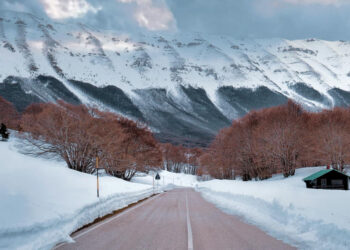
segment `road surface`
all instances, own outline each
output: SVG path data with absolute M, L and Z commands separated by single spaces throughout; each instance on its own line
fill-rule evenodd
M 253 226 L 242 222 L 236 217 L 224 213 L 214 206 L 203 199 L 200 194 L 191 189 L 177 189 L 153 197 L 117 215 L 82 230 L 72 235 L 75 242 L 62 244 L 58 245 L 55 249 L 64 250 L 72 249 L 97 250 L 103 249 L 138 250 L 193 250 L 218 250 L 235 249 L 239 250 L 250 249 L 254 250 L 261 249 L 271 250 L 276 249 L 296 249 L 280 241 L 275 239 Z

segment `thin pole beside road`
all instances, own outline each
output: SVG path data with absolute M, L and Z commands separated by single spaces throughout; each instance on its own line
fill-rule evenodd
M 96 163 L 97 177 L 97 198 L 99 198 L 99 158 L 97 155 L 96 159 Z

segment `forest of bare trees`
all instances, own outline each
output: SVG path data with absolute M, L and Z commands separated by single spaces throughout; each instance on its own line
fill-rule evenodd
M 231 127 L 221 130 L 211 145 L 200 157 L 201 171 L 207 173 L 216 178 L 225 179 L 233 179 L 238 175 L 244 180 L 258 179 L 260 180 L 269 178 L 276 173 L 281 173 L 286 177 L 293 175 L 297 167 L 329 165 L 335 169 L 342 171 L 346 164 L 350 164 L 350 108 L 337 108 L 316 113 L 307 112 L 290 100 L 286 105 L 251 112 L 244 117 L 233 122 Z
M 224 179 L 234 179 L 238 176 L 246 181 L 253 179 L 261 180 L 269 178 L 274 174 L 281 173 L 286 177 L 294 175 L 296 168 L 310 166 L 330 165 L 335 169 L 342 171 L 350 161 L 350 108 L 336 108 L 319 112 L 307 112 L 299 105 L 291 101 L 284 105 L 250 112 L 246 116 L 234 121 L 230 127 L 221 130 L 208 148 L 188 148 L 178 145 L 158 142 L 146 125 L 132 121 L 116 114 L 81 105 L 76 106 L 59 101 L 57 104 L 49 103 L 34 104 L 30 106 L 21 114 L 17 112 L 13 105 L 0 97 L 0 122 L 6 124 L 9 128 L 18 130 L 26 146 L 22 148 L 26 153 L 38 156 L 43 155 L 57 157 L 65 161 L 69 168 L 86 173 L 95 173 L 96 156 L 98 157 L 100 165 L 109 174 L 129 181 L 137 171 L 145 171 L 162 168 L 171 172 L 198 175 L 209 175 L 215 178 Z
M 26 152 L 37 156 L 44 155 L 50 155 L 58 157 L 64 160 L 69 168 L 86 173 L 93 173 L 96 171 L 95 166 L 96 157 L 99 157 L 101 166 L 111 175 L 128 180 L 132 178 L 137 171 L 141 171 L 150 166 L 160 166 L 161 162 L 161 154 L 156 141 L 150 131 L 143 125 L 139 124 L 115 114 L 101 111 L 81 105 L 77 106 L 71 105 L 60 101 L 58 105 L 50 103 L 40 104 L 34 104 L 28 107 L 24 112 L 21 119 L 21 135 L 27 146 Z
M 162 153 L 163 165 L 164 170 L 167 170 L 171 172 L 180 173 L 180 172 L 188 174 L 196 175 L 199 167 L 199 163 L 198 159 L 202 152 L 202 149 L 196 148 L 186 148 L 181 145 L 177 146 L 167 143 L 163 144 L 160 144 L 160 148 Z

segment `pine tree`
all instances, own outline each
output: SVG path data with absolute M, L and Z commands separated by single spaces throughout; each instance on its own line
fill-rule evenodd
M 9 133 L 5 124 L 1 123 L 0 132 L 1 137 L 2 135 L 2 140 L 5 141 L 7 141 L 9 138 Z

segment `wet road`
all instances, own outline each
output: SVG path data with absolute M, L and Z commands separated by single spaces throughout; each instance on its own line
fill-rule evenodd
M 214 206 L 203 199 L 200 194 L 191 189 L 175 189 L 175 190 L 164 193 L 149 199 L 117 215 L 82 230 L 71 236 L 75 242 L 63 244 L 59 245 L 56 249 L 82 249 L 86 250 L 93 249 L 110 249 L 133 250 L 143 249 L 144 250 L 180 250 L 184 249 L 207 250 L 218 250 L 235 249 L 239 250 L 250 249 L 254 250 L 261 249 L 271 250 L 276 249 L 296 249 L 278 240 L 273 238 L 257 228 L 241 221 L 236 217 L 224 213 Z

